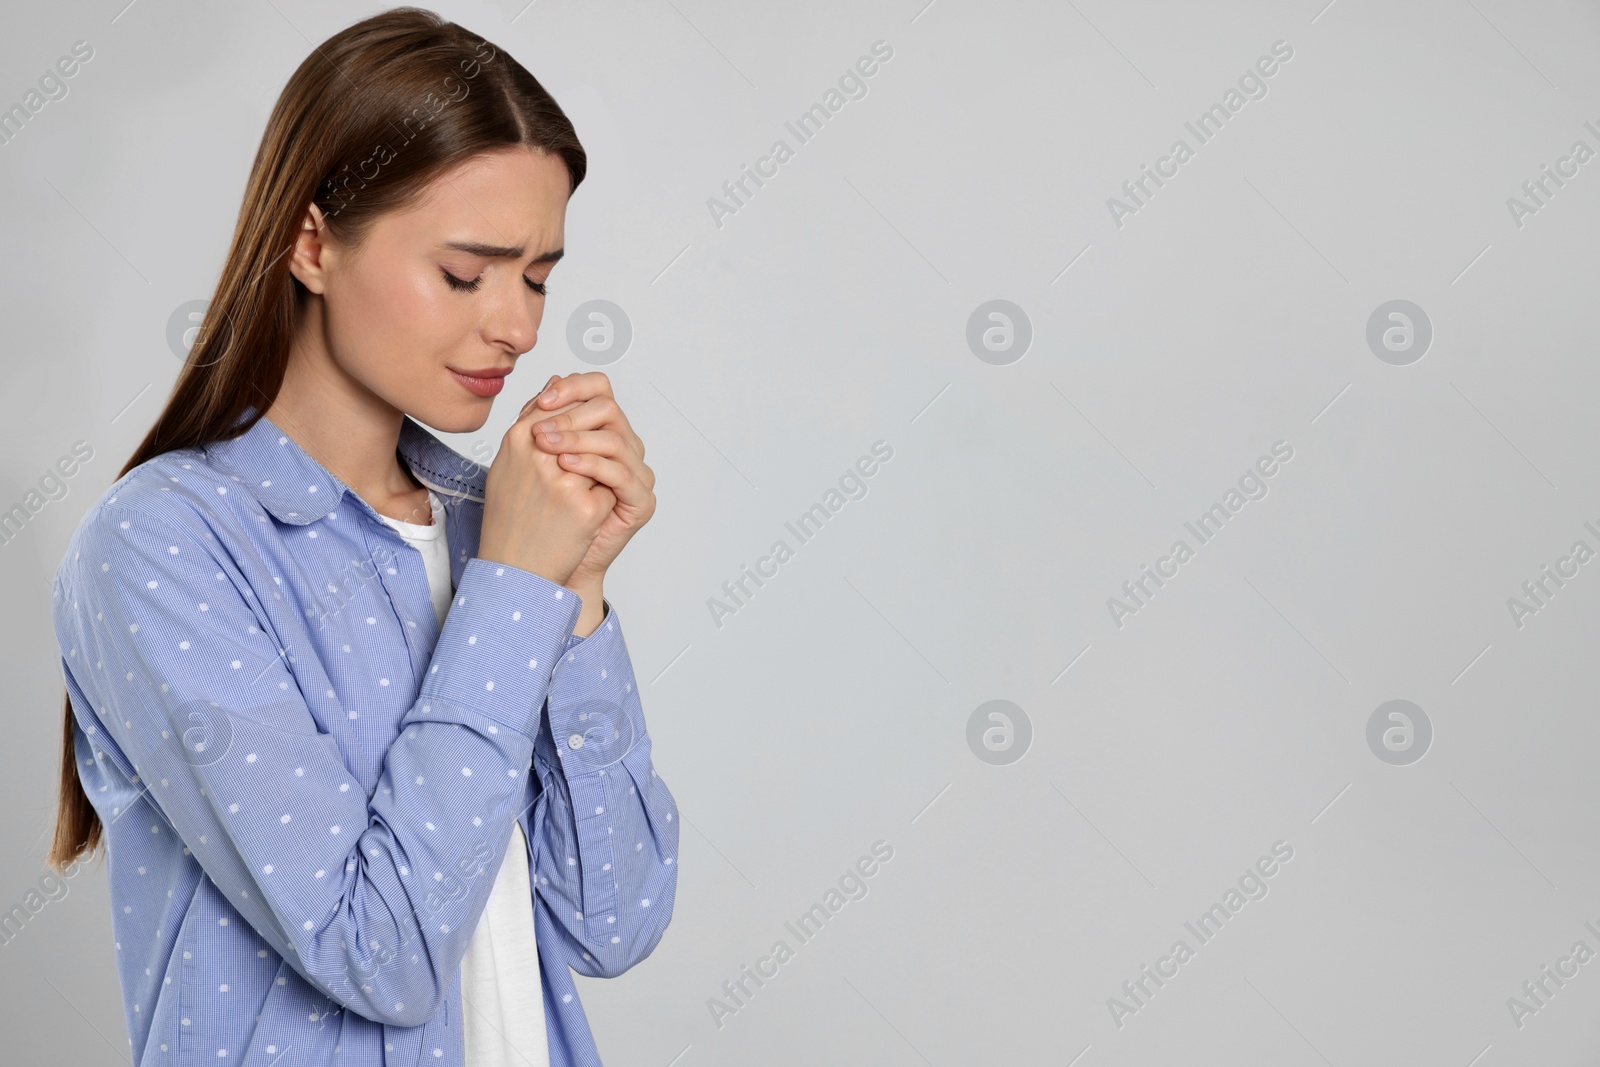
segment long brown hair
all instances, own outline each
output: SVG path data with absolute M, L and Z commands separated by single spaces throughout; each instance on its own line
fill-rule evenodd
M 196 339 L 161 414 L 117 476 L 165 452 L 202 445 L 242 434 L 274 402 L 283 381 L 304 288 L 288 269 L 288 257 L 309 204 L 317 204 L 334 239 L 354 249 L 380 214 L 408 206 L 437 174 L 481 152 L 520 144 L 561 157 L 574 191 L 586 173 L 586 155 L 567 116 L 527 69 L 483 39 L 427 9 L 396 7 L 348 27 L 315 48 L 288 80 L 269 118 L 249 176 L 226 261 Z M 74 716 L 69 692 L 65 702 L 58 815 L 48 862 L 58 871 L 102 844 L 103 826 L 81 783 L 74 743 Z M 249 422 L 242 421 L 248 406 L 256 408 Z

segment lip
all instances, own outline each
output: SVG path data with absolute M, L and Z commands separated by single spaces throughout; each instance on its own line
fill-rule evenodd
M 454 378 L 469 391 L 480 397 L 493 397 L 503 390 L 505 382 L 505 376 L 510 373 L 510 368 L 500 369 L 492 368 L 481 370 L 468 374 L 447 368 Z

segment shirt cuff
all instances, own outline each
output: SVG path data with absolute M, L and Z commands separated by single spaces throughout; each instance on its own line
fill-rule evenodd
M 570 649 L 585 640 L 584 636 L 574 633 L 569 637 L 566 648 Z M 609 618 L 611 609 L 609 601 L 602 598 L 603 609 L 602 624 Z
M 568 645 L 557 664 L 551 680 L 547 704 L 552 740 L 563 771 L 570 781 L 617 762 L 644 737 L 644 721 L 631 662 L 624 640 L 618 612 L 606 601 L 607 614 L 588 637 Z
M 474 557 L 466 563 L 419 696 L 466 706 L 530 737 L 536 736 L 552 670 L 566 647 L 581 609 L 580 597 L 542 576 L 511 565 Z

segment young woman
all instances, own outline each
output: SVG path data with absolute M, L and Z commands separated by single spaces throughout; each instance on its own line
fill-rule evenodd
M 599 1065 L 571 973 L 615 977 L 652 953 L 671 917 L 676 882 L 677 806 L 656 770 L 618 614 L 601 592 L 606 569 L 654 510 L 654 474 L 603 373 L 553 376 L 512 425 L 487 471 L 429 433 L 480 429 L 506 376 L 535 344 L 547 279 L 562 254 L 565 204 L 585 173 L 585 155 L 567 118 L 536 80 L 503 51 L 426 11 L 401 7 L 352 26 L 320 45 L 290 79 L 269 120 L 207 321 L 155 427 L 73 535 L 55 579 L 53 613 L 67 687 L 61 809 L 51 860 L 59 867 L 106 844 L 118 970 L 137 1065 Z

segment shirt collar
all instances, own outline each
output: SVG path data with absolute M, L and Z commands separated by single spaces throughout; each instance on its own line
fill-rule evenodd
M 239 480 L 249 485 L 255 498 L 280 522 L 302 526 L 331 514 L 340 504 L 349 487 L 305 450 L 263 413 L 241 435 L 204 446 L 206 454 Z M 398 440 L 398 450 L 420 482 L 445 495 L 484 502 L 487 470 L 458 453 L 410 417 L 404 415 Z M 249 405 L 241 421 L 251 421 L 258 409 Z

